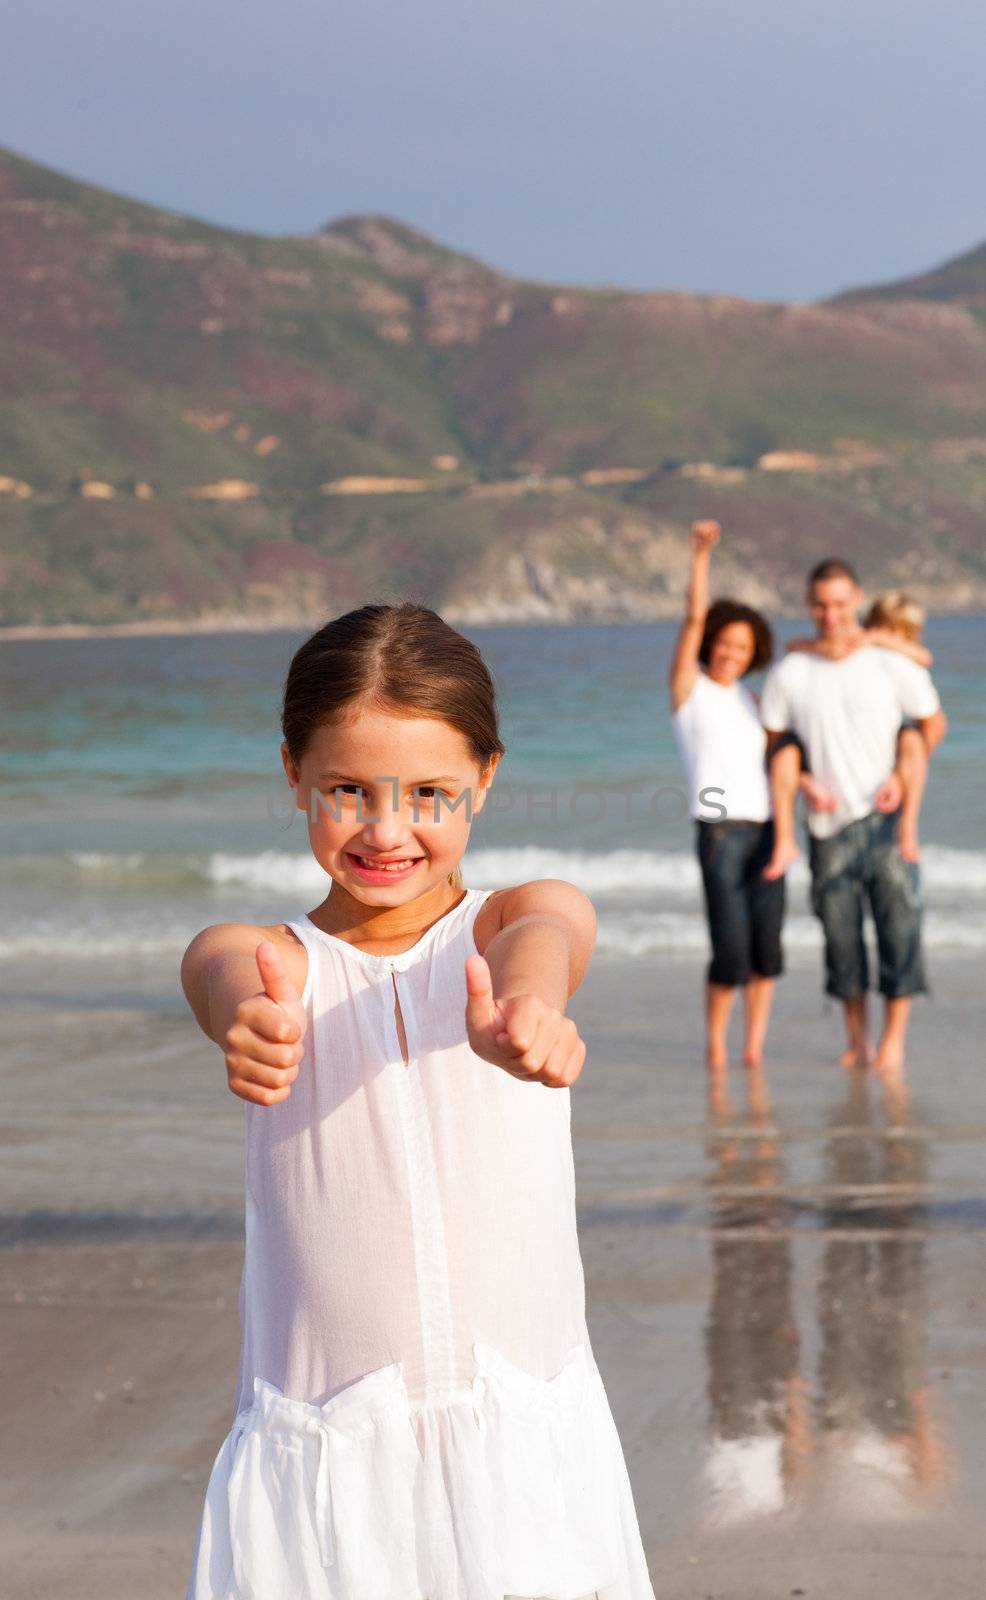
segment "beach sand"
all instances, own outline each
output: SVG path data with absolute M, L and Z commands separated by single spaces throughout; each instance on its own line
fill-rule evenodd
M 815 963 L 798 965 L 781 983 L 767 1079 L 771 1102 L 747 1103 L 743 1070 L 730 1074 L 731 1106 L 708 1106 L 698 1046 L 699 973 L 695 961 L 594 966 L 572 1006 L 590 1044 L 587 1066 L 572 1094 L 579 1210 L 590 1333 L 622 1437 L 657 1600 L 785 1600 L 788 1595 L 980 1600 L 985 1544 L 986 1455 L 979 1424 L 986 1360 L 986 1202 L 983 1191 L 986 1102 L 980 1067 L 986 1010 L 977 966 L 936 960 L 934 997 L 916 1004 L 907 1101 L 833 1065 L 840 1019 L 823 1005 Z M 206 1480 L 231 1418 L 239 1342 L 237 1302 L 242 1253 L 242 1104 L 227 1092 L 221 1059 L 176 1000 L 152 1010 L 128 1002 L 53 1005 L 40 993 L 5 1005 L 3 1175 L 0 1193 L 0 1343 L 6 1380 L 0 1552 L 4 1600 L 174 1600 L 184 1592 Z

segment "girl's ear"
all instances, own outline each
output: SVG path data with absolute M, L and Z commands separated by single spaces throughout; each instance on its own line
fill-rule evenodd
M 300 775 L 288 751 L 287 742 L 283 741 L 280 747 L 280 752 L 285 772 L 292 788 L 296 790 L 300 782 Z
M 481 770 L 479 782 L 472 807 L 472 813 L 476 814 L 481 810 L 485 802 L 487 793 L 500 759 L 500 752 L 495 752 L 491 757 L 485 769 Z

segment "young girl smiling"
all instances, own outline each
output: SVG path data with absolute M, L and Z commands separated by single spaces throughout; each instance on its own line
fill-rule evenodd
M 182 959 L 182 985 L 200 1026 L 224 1051 L 230 1089 L 245 1101 L 246 1245 L 240 1299 L 242 1342 L 234 1418 L 211 1469 L 187 1594 L 194 1600 L 653 1600 L 622 1448 L 589 1340 L 576 1220 L 569 1092 L 587 1053 L 565 1004 L 584 977 L 595 935 L 594 909 L 578 888 L 554 879 L 483 892 L 463 888 L 458 866 L 502 754 L 492 679 L 476 647 L 424 606 L 366 606 L 328 623 L 299 648 L 284 690 L 281 757 L 316 858 L 332 882 L 314 910 L 272 927 L 228 923 L 206 928 Z

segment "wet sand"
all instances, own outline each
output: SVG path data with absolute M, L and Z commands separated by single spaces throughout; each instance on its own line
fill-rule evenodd
M 813 961 L 794 969 L 782 982 L 764 1094 L 734 1066 L 726 1102 L 709 1103 L 697 1048 L 698 974 L 692 960 L 641 969 L 596 964 L 573 1007 L 591 1045 L 587 1067 L 573 1093 L 579 1209 L 590 1332 L 624 1444 L 658 1600 L 785 1600 L 789 1595 L 969 1600 L 982 1594 L 986 1457 L 979 1422 L 986 1365 L 986 1201 L 983 1181 L 986 1102 L 980 1067 L 986 1008 L 976 966 L 935 961 L 935 998 L 917 1003 L 906 1099 L 834 1066 L 839 1017 L 823 1007 Z M 0 1489 L 0 1562 L 5 1600 L 170 1600 L 183 1594 L 208 1470 L 231 1420 L 239 1337 L 237 1301 L 242 1254 L 242 1105 L 227 1093 L 221 1060 L 176 1002 L 151 1011 L 129 998 L 52 1006 L 41 992 L 5 1007 L 3 1170 L 0 1192 L 0 1346 L 6 1378 L 5 1471 Z

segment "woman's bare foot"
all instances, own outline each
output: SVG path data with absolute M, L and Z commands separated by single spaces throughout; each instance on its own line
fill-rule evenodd
M 872 1045 L 865 1040 L 850 1045 L 838 1058 L 838 1064 L 844 1068 L 851 1069 L 873 1065 L 875 1061 L 875 1057 Z
M 787 840 L 781 839 L 776 841 L 770 859 L 761 873 L 765 880 L 775 880 L 783 876 L 790 865 L 800 858 L 800 852 L 794 840 Z
M 713 1073 L 724 1073 L 728 1066 L 728 1057 L 725 1045 L 718 1042 L 710 1041 L 707 1046 L 706 1059 L 706 1068 Z
M 742 1061 L 744 1067 L 753 1071 L 762 1069 L 764 1062 L 762 1048 L 748 1046 L 743 1050 Z
M 916 864 L 920 861 L 920 850 L 917 826 L 916 822 L 902 816 L 898 825 L 898 846 L 900 853 L 906 861 Z

